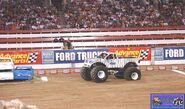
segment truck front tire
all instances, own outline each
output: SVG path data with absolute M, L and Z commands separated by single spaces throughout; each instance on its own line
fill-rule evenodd
M 81 70 L 80 74 L 83 79 L 87 81 L 91 81 L 92 79 L 90 73 L 90 68 L 85 67 L 84 66 Z
M 97 66 L 92 69 L 90 75 L 91 73 L 91 76 L 92 80 L 96 82 L 97 83 L 105 82 L 107 80 L 108 76 L 108 69 L 104 66 Z
M 129 67 L 125 70 L 124 74 L 124 78 L 127 80 L 140 80 L 141 78 L 141 74 L 140 70 L 135 67 Z

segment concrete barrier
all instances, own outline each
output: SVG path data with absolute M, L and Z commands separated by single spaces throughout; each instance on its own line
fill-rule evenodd
M 166 66 L 158 66 L 159 68 L 159 70 L 166 70 Z
M 66 69 L 39 69 L 35 70 L 35 74 L 38 75 L 52 75 L 63 74 L 67 74 L 80 73 L 81 68 L 72 68 L 68 69 L 64 68 Z M 143 71 L 155 71 L 162 70 L 160 71 L 170 70 L 168 71 L 174 70 L 178 70 L 176 69 L 181 70 L 185 70 L 185 65 L 155 65 L 153 66 L 140 66 L 140 70 Z

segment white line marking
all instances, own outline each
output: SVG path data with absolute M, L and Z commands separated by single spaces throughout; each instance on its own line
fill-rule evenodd
M 185 72 L 178 70 L 171 70 L 174 72 L 185 75 Z

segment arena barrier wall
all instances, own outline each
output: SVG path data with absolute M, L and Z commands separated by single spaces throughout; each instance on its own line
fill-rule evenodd
M 160 30 L 156 32 L 157 31 L 148 31 L 144 30 L 146 31 L 124 31 L 108 32 L 88 32 L 72 33 L 51 33 L 35 34 L 0 34 L 0 37 L 3 38 L 25 38 L 32 37 L 30 38 L 42 37 L 40 36 L 45 37 L 62 37 L 60 36 L 67 37 L 65 36 L 70 37 L 75 37 L 73 36 L 77 37 L 92 36 L 104 36 L 106 37 L 107 35 L 112 36 L 121 36 L 132 35 L 130 36 L 139 35 L 165 35 L 169 34 L 173 35 L 178 34 L 185 34 L 185 30 Z
M 140 59 L 141 61 L 141 65 L 150 65 L 151 63 L 151 48 L 149 47 L 123 47 L 121 48 L 107 48 L 91 49 L 73 50 L 52 50 L 34 51 L 11 51 L 5 52 L 7 51 L 0 52 L 0 57 L 11 57 L 16 65 L 31 65 L 35 67 L 36 69 L 39 68 L 35 66 L 39 66 L 43 65 L 47 66 L 51 66 L 45 68 L 66 68 L 81 67 L 85 59 L 90 58 L 94 58 L 98 55 L 103 52 L 111 52 L 115 53 L 120 56 L 125 57 L 135 57 Z
M 166 47 L 160 48 L 140 47 L 127 47 L 115 48 L 117 47 L 111 48 L 87 49 L 77 50 L 48 50 L 38 51 L 40 50 L 34 51 L 16 51 L 0 52 L 0 57 L 11 57 L 13 60 L 16 66 L 33 66 L 33 68 L 37 70 L 35 71 L 40 74 L 45 73 L 46 73 L 49 69 L 52 74 L 59 72 L 67 73 L 72 71 L 77 72 L 81 71 L 78 69 L 81 68 L 85 59 L 89 58 L 93 58 L 102 52 L 114 52 L 118 55 L 122 56 L 123 57 L 136 57 L 142 60 L 141 61 L 140 65 L 142 70 L 164 70 L 181 69 L 185 69 L 184 62 L 185 64 L 185 47 L 182 46 L 178 47 Z M 44 71 L 43 71 L 39 69 L 44 69 Z

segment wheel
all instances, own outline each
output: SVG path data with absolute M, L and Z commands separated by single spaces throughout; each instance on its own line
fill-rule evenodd
M 119 69 L 117 73 L 114 74 L 114 76 L 118 79 L 124 79 L 124 69 L 122 68 L 120 69 Z
M 118 79 L 124 79 L 124 73 L 127 68 L 132 67 L 136 67 L 138 66 L 134 63 L 130 62 L 131 63 L 126 64 L 124 68 L 119 69 L 117 73 L 113 75 Z
M 80 73 L 81 77 L 85 80 L 88 81 L 92 80 L 90 73 L 90 68 L 84 67 L 83 66 Z
M 141 74 L 140 70 L 135 67 L 129 67 L 125 70 L 124 74 L 124 78 L 127 80 L 140 80 L 141 78 Z
M 108 69 L 104 66 L 97 66 L 92 69 L 90 75 L 91 73 L 91 76 L 92 80 L 96 82 L 96 83 L 100 83 L 106 81 L 108 77 Z

